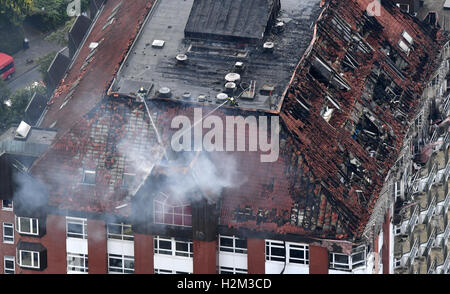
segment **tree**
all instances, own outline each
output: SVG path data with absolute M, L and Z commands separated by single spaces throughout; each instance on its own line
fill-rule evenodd
M 49 68 L 57 53 L 56 51 L 53 51 L 41 57 L 37 60 L 38 65 L 39 63 L 39 67 L 38 71 L 40 72 L 43 79 L 46 83 L 48 82 L 47 79 L 47 71 Z
M 25 16 L 31 11 L 33 0 L 0 0 L 0 18 L 4 18 L 8 20 L 12 23 L 18 25 Z
M 73 18 L 66 22 L 66 23 L 63 28 L 58 29 L 57 31 L 53 32 L 44 39 L 51 42 L 54 42 L 64 47 L 68 46 L 68 34 L 72 26 L 76 19 L 77 18 Z

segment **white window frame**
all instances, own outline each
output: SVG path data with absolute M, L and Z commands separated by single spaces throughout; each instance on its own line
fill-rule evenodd
M 16 227 L 16 231 L 21 234 L 32 235 L 39 235 L 39 220 L 36 218 L 21 217 L 15 216 Z M 29 221 L 30 228 L 30 232 L 23 231 L 20 225 L 22 222 L 21 220 L 25 221 L 27 218 Z M 35 228 L 33 225 L 35 219 Z
M 154 270 L 154 274 L 192 274 L 188 272 L 186 272 L 176 271 L 164 269 L 160 269 L 156 268 Z
M 30 268 L 39 269 L 40 267 L 40 256 L 39 252 L 35 251 L 23 250 L 18 250 L 19 256 L 18 255 L 19 261 L 20 268 L 21 267 L 26 268 Z M 22 253 L 30 253 L 31 255 L 31 265 L 24 265 L 22 259 Z M 35 259 L 34 257 L 35 253 L 37 256 L 37 264 L 38 265 L 34 264 Z
M 285 262 L 286 260 L 287 245 L 286 248 L 286 250 L 282 241 L 266 240 L 265 245 L 266 250 L 265 251 L 266 261 Z M 272 248 L 282 249 L 286 251 L 285 252 L 284 255 L 272 255 L 272 250 L 269 250 Z
M 108 273 L 113 274 L 133 274 L 135 270 L 135 260 L 133 256 L 120 255 L 114 254 L 108 254 Z M 110 263 L 110 259 L 117 259 L 121 261 L 122 266 L 120 267 L 112 266 Z M 129 268 L 125 267 L 125 261 L 132 261 L 133 263 L 133 268 Z
M 66 238 L 85 239 L 89 238 L 88 237 L 87 224 L 87 219 L 81 218 L 70 217 L 66 217 Z M 69 223 L 82 226 L 82 233 L 74 232 L 69 232 Z
M 12 211 L 13 209 L 13 202 L 11 199 L 11 207 L 5 206 L 4 205 L 4 201 L 10 201 L 8 200 L 2 200 L 2 210 L 7 211 Z
M 367 254 L 366 249 L 364 246 L 364 250 L 359 250 L 349 255 L 340 253 L 335 253 L 331 252 L 330 255 L 330 263 L 329 268 L 331 269 L 347 271 L 351 271 L 364 266 L 366 265 L 367 258 Z M 336 255 L 348 257 L 347 258 L 348 263 L 336 262 L 335 259 Z M 362 260 L 356 261 L 353 260 L 355 256 L 361 254 L 365 255 L 364 256 Z
M 332 269 L 338 270 L 349 271 L 351 270 L 351 266 L 350 255 L 339 253 L 335 253 L 331 252 L 330 255 L 330 266 L 328 266 Z M 345 257 L 347 258 L 347 262 L 338 262 L 334 259 L 336 259 L 336 256 L 340 256 Z
M 133 241 L 134 239 L 134 235 L 131 235 L 125 234 L 125 228 L 129 228 L 130 230 L 132 229 L 132 225 L 121 223 L 110 223 L 108 224 L 107 225 L 107 235 L 108 239 L 122 240 L 125 241 Z M 110 226 L 120 226 L 121 234 L 113 233 L 110 232 Z
M 285 242 L 285 247 L 283 241 L 267 240 L 266 239 L 265 248 L 266 261 L 281 262 L 291 263 L 292 264 L 309 265 L 309 245 L 307 244 L 299 243 Z M 272 252 L 271 248 L 285 249 L 285 253 L 284 256 L 278 255 L 272 255 Z M 292 250 L 303 252 L 303 258 L 295 257 L 291 256 L 291 252 Z
M 172 205 L 167 203 L 169 196 L 161 192 L 160 192 L 158 196 L 154 198 L 153 203 L 153 218 L 155 224 L 160 224 L 173 226 L 180 227 L 192 227 L 192 209 L 191 214 L 185 213 L 185 207 L 191 206 L 187 204 L 180 203 L 179 205 Z M 172 223 L 166 223 L 164 222 L 166 214 L 168 215 L 172 215 Z M 175 224 L 175 216 L 179 216 L 182 220 L 182 225 Z M 185 220 L 186 216 L 191 218 L 191 224 L 185 224 Z M 162 214 L 162 222 L 157 221 L 157 214 Z M 157 203 L 162 206 L 162 212 L 156 209 L 156 205 Z M 182 212 L 180 213 L 175 213 L 175 208 L 181 208 Z M 173 213 L 166 213 L 168 209 L 173 209 Z M 160 197 L 166 198 L 162 201 L 157 198 Z
M 87 274 L 88 272 L 88 255 L 86 254 L 82 254 L 67 252 L 67 273 L 70 274 L 75 274 L 73 273 L 80 274 Z M 71 264 L 70 263 L 71 261 L 72 263 L 74 259 L 79 259 L 81 265 Z
M 248 270 L 246 269 L 235 268 L 220 266 L 219 269 L 219 274 L 248 274 Z
M 394 268 L 398 268 L 401 267 L 401 257 L 400 259 L 394 258 Z
M 14 244 L 14 224 L 8 223 L 3 223 L 3 243 L 12 244 Z M 8 226 L 12 231 L 12 236 L 8 235 L 8 237 L 5 233 L 5 230 Z M 11 238 L 9 240 L 5 239 L 7 238 Z
M 15 274 L 15 257 L 13 256 L 4 256 L 4 274 Z M 6 263 L 8 261 L 12 261 L 13 265 L 13 268 L 7 268 Z
M 247 241 L 246 239 L 242 239 L 235 236 L 229 236 L 219 235 L 219 251 L 223 252 L 241 254 L 247 254 L 248 249 L 247 246 Z M 231 239 L 232 243 L 233 243 L 232 247 L 228 246 L 222 244 L 222 239 Z M 235 241 L 241 241 L 241 240 L 246 242 L 246 246 L 245 248 L 241 247 L 237 247 L 237 242 Z
M 158 236 L 154 236 L 154 254 L 157 254 L 177 257 L 180 258 L 193 258 L 193 242 L 191 241 L 178 240 L 175 238 L 162 238 Z M 171 249 L 160 249 L 159 241 L 168 242 L 172 243 L 171 244 Z M 188 251 L 181 251 L 176 249 L 177 242 L 178 243 L 183 244 L 187 244 L 188 246 Z
M 402 234 L 401 227 L 402 226 L 398 226 L 394 225 L 394 236 L 397 236 Z

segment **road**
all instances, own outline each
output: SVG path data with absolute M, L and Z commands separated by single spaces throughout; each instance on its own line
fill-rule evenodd
M 17 77 L 18 76 L 13 76 L 12 80 L 7 82 L 8 88 L 13 92 L 19 89 L 29 85 L 34 82 L 37 81 L 41 81 L 42 79 L 41 73 L 38 71 L 39 67 L 34 67 L 34 68 L 28 71 Z

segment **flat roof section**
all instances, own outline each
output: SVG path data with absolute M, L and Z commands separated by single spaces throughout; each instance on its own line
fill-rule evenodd
M 223 0 L 219 1 L 213 0 L 194 0 L 194 2 L 185 31 L 186 37 L 204 37 L 218 39 L 240 39 L 243 41 L 262 40 L 265 32 L 270 22 L 271 16 L 276 12 L 278 0 Z
M 287 87 L 298 63 L 311 41 L 313 35 L 312 24 L 317 18 L 320 12 L 320 0 L 303 1 L 291 0 L 281 0 L 281 10 L 276 22 L 283 22 L 282 26 L 268 33 L 264 41 L 257 45 L 245 44 L 238 40 L 231 42 L 223 42 L 207 40 L 186 40 L 184 33 L 195 0 L 180 1 L 176 0 L 159 0 L 155 5 L 145 24 L 122 66 L 111 89 L 113 93 L 128 95 L 135 85 L 141 83 L 143 87 L 151 89 L 149 98 L 162 98 L 158 91 L 163 88 L 170 88 L 170 94 L 163 90 L 165 99 L 207 104 L 217 104 L 224 100 L 217 99 L 218 94 L 228 91 L 229 96 L 237 97 L 239 108 L 265 111 L 278 108 L 281 98 Z M 240 78 L 236 82 L 236 88 L 226 89 L 226 76 L 231 73 L 238 73 Z M 263 49 L 263 42 L 271 42 L 274 46 L 272 53 L 271 48 Z M 155 40 L 165 41 L 162 46 L 152 46 Z M 177 60 L 178 55 L 184 57 Z M 135 92 L 140 89 L 136 87 Z

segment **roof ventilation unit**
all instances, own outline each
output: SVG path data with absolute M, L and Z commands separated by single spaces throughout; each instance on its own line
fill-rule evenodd
M 31 129 L 31 126 L 24 121 L 21 121 L 21 122 L 17 129 L 16 130 L 15 139 L 21 140 L 25 140 L 28 136 Z
M 217 100 L 216 103 L 221 104 L 219 103 L 223 103 L 227 101 L 229 97 L 228 96 L 226 93 L 220 93 L 216 96 Z
M 164 98 L 170 98 L 172 94 L 171 91 L 171 89 L 167 87 L 163 87 L 161 88 L 160 88 L 158 92 L 159 96 L 159 97 Z
M 191 98 L 191 93 L 189 92 L 185 92 L 182 96 L 183 99 L 186 100 L 190 100 Z
M 188 59 L 188 56 L 185 54 L 178 54 L 176 57 L 177 63 L 180 64 L 186 64 Z
M 263 48 L 265 52 L 273 53 L 275 46 L 276 45 L 272 42 L 267 42 L 263 44 Z
M 244 63 L 239 61 L 237 63 L 236 61 L 234 68 L 237 73 L 242 73 L 244 71 L 245 67 Z
M 225 79 L 227 83 L 229 82 L 232 82 L 236 84 L 237 86 L 240 82 L 241 78 L 240 74 L 236 73 L 230 73 L 225 76 Z
M 276 23 L 274 27 L 276 33 L 282 33 L 284 30 L 285 26 L 284 22 L 280 21 Z
M 229 95 L 234 95 L 235 92 L 237 88 L 236 83 L 232 82 L 227 82 L 225 85 L 225 92 Z

